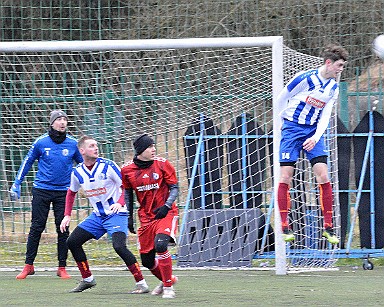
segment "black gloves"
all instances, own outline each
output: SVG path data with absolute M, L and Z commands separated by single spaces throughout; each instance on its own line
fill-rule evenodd
M 170 192 L 168 198 L 163 206 L 156 209 L 153 212 L 156 214 L 155 219 L 161 219 L 165 217 L 170 209 L 172 208 L 172 205 L 176 198 L 178 194 L 178 185 L 176 184 L 171 184 L 173 185 L 169 185 Z
M 135 234 L 136 234 L 136 232 L 134 228 L 134 224 L 133 217 L 128 217 L 128 228 L 130 233 Z
M 165 217 L 166 217 L 166 216 L 168 212 L 171 208 L 170 209 L 167 205 L 163 205 L 163 206 L 158 208 L 153 211 L 156 214 L 155 219 L 161 219 Z

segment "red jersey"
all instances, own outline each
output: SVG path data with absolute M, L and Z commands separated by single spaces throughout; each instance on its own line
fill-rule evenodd
M 128 189 L 132 189 L 135 191 L 139 205 L 138 214 L 141 225 L 142 226 L 153 221 L 155 216 L 154 210 L 164 205 L 169 195 L 169 185 L 178 183 L 175 169 L 168 160 L 160 157 L 155 157 L 154 162 L 150 167 L 143 169 L 138 167 L 132 160 L 123 166 L 121 170 L 123 188 Z M 174 202 L 171 210 L 176 217 L 178 214 L 178 210 Z

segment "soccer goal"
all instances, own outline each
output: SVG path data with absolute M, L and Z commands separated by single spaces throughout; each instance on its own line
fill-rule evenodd
M 11 202 L 7 193 L 22 160 L 34 140 L 47 130 L 49 111 L 62 108 L 69 115 L 69 132 L 77 138 L 86 133 L 98 139 L 103 156 L 112 159 L 121 165 L 133 156 L 132 141 L 138 133 L 147 132 L 155 137 L 158 155 L 168 158 L 176 168 L 180 187 L 180 194 L 177 202 L 180 210 L 178 245 L 172 251 L 179 267 L 252 267 L 257 260 L 270 259 L 278 274 L 285 274 L 289 268 L 318 267 L 333 266 L 335 247 L 328 246 L 321 236 L 322 221 L 318 201 L 318 192 L 308 163 L 304 158 L 296 165 L 295 184 L 291 189 L 292 209 L 290 220 L 297 235 L 294 245 L 286 245 L 281 238 L 279 215 L 274 213 L 274 179 L 279 177 L 278 151 L 281 121 L 278 115 L 282 107 L 275 104 L 275 99 L 286 81 L 298 71 L 321 66 L 321 59 L 296 52 L 284 46 L 282 37 L 238 37 L 234 38 L 201 38 L 152 40 L 4 42 L 0 44 L 1 61 L 0 174 L 0 208 L 2 263 L 8 266 L 23 265 L 26 239 L 30 223 L 30 193 L 35 170 L 31 171 L 23 183 L 21 201 Z M 42 266 L 55 266 L 55 228 L 51 215 L 35 263 Z M 89 260 L 105 265 L 120 263 L 106 239 L 89 244 Z M 327 134 L 332 183 L 337 192 L 336 112 Z M 89 213 L 90 209 L 81 192 L 74 208 L 72 228 Z M 335 194 L 335 225 L 338 225 L 338 198 Z M 135 237 L 130 235 L 130 248 L 134 250 Z

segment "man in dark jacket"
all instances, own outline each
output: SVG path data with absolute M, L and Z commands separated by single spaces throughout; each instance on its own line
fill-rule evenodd
M 65 270 L 68 252 L 66 241 L 69 234 L 68 230 L 64 232 L 60 232 L 60 224 L 64 216 L 65 202 L 66 195 L 70 182 L 70 177 L 74 162 L 79 163 L 83 161 L 77 146 L 77 140 L 66 133 L 68 121 L 67 114 L 61 110 L 53 110 L 50 115 L 50 126 L 49 131 L 36 139 L 23 161 L 13 184 L 10 190 L 10 197 L 12 201 L 20 198 L 21 186 L 22 181 L 29 171 L 36 160 L 38 161 L 38 170 L 34 182 L 32 190 L 32 217 L 29 235 L 28 236 L 25 266 L 22 272 L 15 277 L 18 279 L 25 279 L 28 275 L 32 275 L 35 273 L 33 264 L 36 257 L 41 236 L 45 228 L 51 203 L 53 208 L 58 239 L 57 243 L 58 261 L 57 275 L 64 279 L 71 278 Z

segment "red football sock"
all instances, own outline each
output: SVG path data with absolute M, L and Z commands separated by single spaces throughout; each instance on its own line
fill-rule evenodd
M 330 182 L 320 184 L 320 203 L 324 218 L 324 228 L 331 227 L 332 227 L 333 204 L 333 197 L 332 188 Z
M 159 266 L 159 262 L 156 258 L 155 260 L 155 264 L 153 268 L 149 270 L 151 271 L 151 273 L 155 276 L 161 281 L 162 281 L 162 276 Z
M 289 185 L 285 183 L 279 183 L 278 190 L 278 204 L 280 213 L 282 228 L 288 228 L 289 224 L 288 219 L 288 214 L 290 207 Z
M 164 287 L 171 287 L 173 283 L 172 282 L 172 259 L 170 254 L 169 251 L 167 251 L 163 253 L 158 253 L 159 268 L 163 277 L 162 280 Z
M 86 261 L 78 262 L 76 262 L 79 269 L 82 277 L 83 279 L 91 276 L 92 274 L 89 268 L 89 265 L 87 259 Z
M 128 267 L 129 271 L 131 272 L 134 277 L 135 281 L 138 282 L 144 279 L 139 265 L 137 262 L 129 266 Z

